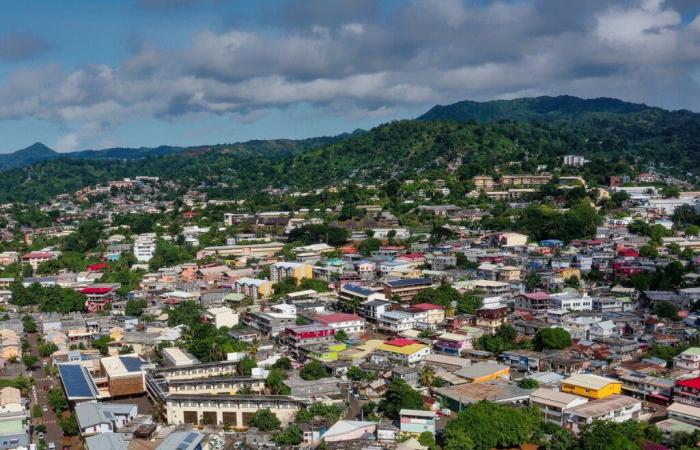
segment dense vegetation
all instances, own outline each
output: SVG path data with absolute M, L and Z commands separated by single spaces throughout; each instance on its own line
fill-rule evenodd
M 336 184 L 343 180 L 375 183 L 379 180 L 418 178 L 445 178 L 454 198 L 462 198 L 472 177 L 483 172 L 495 174 L 495 168 L 500 165 L 501 173 L 534 172 L 538 165 L 559 166 L 561 156 L 572 153 L 584 155 L 592 161 L 581 170 L 589 184 L 603 183 L 607 175 L 632 174 L 632 165 L 637 161 L 665 164 L 679 173 L 697 173 L 699 164 L 700 115 L 686 111 L 669 111 L 607 99 L 588 101 L 566 97 L 525 99 L 489 104 L 457 104 L 426 114 L 423 119 L 447 119 L 443 120 L 404 120 L 381 125 L 368 132 L 335 138 L 323 138 L 298 141 L 255 141 L 239 144 L 191 148 L 141 159 L 82 159 L 60 158 L 36 163 L 29 169 L 8 170 L 0 181 L 0 202 L 17 201 L 41 201 L 58 194 L 124 176 L 149 175 L 178 181 L 184 188 L 200 187 L 215 197 L 228 198 L 247 196 L 254 203 L 266 187 L 289 187 L 306 190 Z M 461 166 L 451 173 L 445 169 L 456 160 L 461 160 Z

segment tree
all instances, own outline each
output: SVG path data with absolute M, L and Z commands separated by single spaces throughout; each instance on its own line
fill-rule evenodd
M 387 389 L 384 398 L 379 402 L 378 410 L 391 419 L 398 419 L 400 409 L 424 409 L 423 401 L 419 393 L 413 389 L 402 379 L 392 380 Z
M 265 409 L 260 409 L 250 418 L 249 425 L 258 429 L 263 432 L 278 429 L 280 428 L 281 423 L 275 414 L 271 412 L 269 408 L 263 408 Z
M 465 292 L 459 299 L 457 303 L 457 311 L 462 314 L 475 314 L 476 310 L 482 306 L 482 300 L 481 296 L 477 293 L 471 292 Z
M 290 358 L 284 356 L 282 357 L 281 357 L 274 363 L 272 367 L 274 368 L 278 368 L 284 370 L 291 370 L 292 368 L 292 364 Z
M 656 302 L 652 310 L 653 314 L 654 314 L 660 317 L 665 318 L 676 321 L 679 320 L 678 311 L 678 307 L 672 303 L 667 301 L 663 301 L 661 302 Z
M 24 354 L 22 357 L 22 361 L 23 363 L 28 369 L 33 370 L 36 366 L 38 362 L 38 358 L 37 357 L 30 354 Z
M 119 354 L 122 355 L 126 355 L 134 353 L 134 349 L 132 345 L 123 345 L 119 350 Z
M 423 386 L 430 387 L 433 385 L 435 378 L 435 373 L 434 369 L 430 366 L 424 366 L 421 370 L 419 374 L 419 381 Z
M 429 448 L 429 450 L 437 450 L 437 445 L 434 438 L 433 433 L 432 433 L 428 431 L 421 433 L 418 438 L 418 441 L 420 444 Z
M 546 328 L 539 330 L 533 339 L 532 343 L 535 349 L 539 351 L 546 349 L 562 349 L 571 345 L 571 337 L 569 333 L 562 328 L 555 327 L 553 328 Z
M 58 346 L 52 342 L 44 342 L 39 345 L 39 352 L 42 357 L 46 357 L 49 356 L 54 353 L 54 352 L 59 350 Z
M 289 242 L 293 242 L 298 241 L 305 245 L 324 242 L 331 246 L 339 246 L 345 244 L 349 236 L 349 232 L 345 229 L 334 226 L 322 224 L 311 224 L 295 228 L 289 233 Z
M 257 363 L 255 359 L 250 357 L 246 356 L 239 361 L 238 365 L 238 369 L 239 375 L 244 376 L 250 376 L 252 373 L 252 369 L 257 367 Z
M 539 429 L 541 421 L 541 414 L 536 407 L 516 408 L 510 406 L 500 405 L 485 401 L 481 401 L 469 405 L 458 415 L 456 419 L 448 423 L 444 431 L 445 448 L 457 449 L 456 443 L 465 444 L 472 442 L 470 447 L 479 450 L 488 450 L 494 448 L 504 448 L 519 447 L 532 437 L 533 433 Z
M 282 369 L 276 368 L 272 368 L 269 373 L 266 379 L 266 386 L 269 388 L 272 395 L 289 395 L 290 391 L 289 387 L 284 384 L 285 375 Z
M 574 288 L 576 289 L 580 287 L 580 280 L 578 276 L 572 275 L 574 276 L 568 277 L 570 278 L 565 279 L 564 283 L 566 287 Z
M 72 234 L 65 238 L 63 248 L 67 251 L 73 251 L 83 253 L 95 248 L 102 236 L 102 224 L 98 221 L 94 219 L 90 219 L 81 222 L 76 231 Z
M 523 389 L 537 389 L 539 386 L 539 382 L 536 380 L 532 378 L 525 377 L 518 381 L 518 386 Z
M 108 355 L 109 351 L 109 343 L 114 340 L 108 335 L 104 335 L 92 341 L 92 347 L 99 350 L 100 354 L 104 356 Z
M 22 319 L 23 328 L 26 333 L 36 333 L 37 331 L 37 325 L 33 318 L 28 315 L 24 315 Z
M 318 380 L 327 376 L 326 370 L 320 362 L 314 360 L 310 362 L 303 366 L 300 372 L 300 377 L 305 380 L 310 381 Z
M 80 430 L 78 424 L 75 414 L 71 413 L 70 415 L 66 417 L 59 420 L 59 424 L 62 430 L 64 435 L 69 436 L 74 436 L 78 434 Z
M 567 430 L 559 426 L 553 425 L 553 429 L 548 440 L 544 447 L 544 450 L 574 450 L 576 447 L 576 441 L 573 435 Z
M 583 450 L 595 450 L 604 448 L 607 450 L 629 450 L 641 448 L 645 441 L 659 442 L 661 439 L 661 433 L 655 425 L 631 420 L 622 423 L 618 423 L 610 421 L 601 421 L 597 420 L 585 426 L 579 436 L 578 443 L 578 447 Z
M 350 380 L 358 382 L 361 381 L 368 381 L 372 379 L 373 375 L 368 372 L 361 369 L 355 366 L 351 366 L 348 370 L 346 375 Z
M 47 397 L 48 401 L 52 408 L 57 414 L 67 409 L 68 407 L 68 403 L 66 398 L 61 388 L 53 388 L 48 390 Z
M 445 307 L 451 307 L 453 303 L 457 303 L 460 299 L 460 294 L 446 282 L 435 288 L 430 288 L 422 290 L 413 298 L 413 303 L 429 303 L 439 305 Z
M 371 238 L 372 237 L 365 239 L 358 244 L 358 251 L 364 256 L 370 256 L 372 252 L 377 251 L 381 245 L 381 241 L 379 239 Z
M 642 257 L 651 258 L 655 258 L 659 256 L 658 251 L 655 245 L 647 244 L 644 245 L 639 248 L 639 255 Z
M 347 341 L 348 337 L 346 332 L 344 330 L 340 330 L 335 333 L 334 337 L 336 341 L 343 342 Z
M 40 405 L 39 404 L 35 404 L 32 409 L 32 417 L 37 418 L 42 416 L 42 410 Z
M 147 301 L 138 299 L 131 299 L 127 301 L 125 309 L 125 314 L 128 316 L 133 316 L 140 317 L 143 313 L 144 310 L 147 306 Z
M 302 432 L 296 424 L 292 423 L 281 433 L 275 436 L 274 440 L 277 445 L 284 446 L 294 446 L 299 445 L 302 441 Z

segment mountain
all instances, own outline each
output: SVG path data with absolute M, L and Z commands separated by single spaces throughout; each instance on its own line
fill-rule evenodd
M 467 102 L 432 109 L 418 120 L 405 120 L 386 123 L 371 130 L 338 136 L 296 140 L 259 140 L 240 143 L 192 147 L 161 147 L 154 149 L 115 149 L 54 155 L 43 154 L 50 159 L 32 164 L 32 171 L 18 168 L 5 171 L 0 179 L 0 203 L 16 201 L 41 202 L 59 194 L 110 180 L 139 175 L 157 176 L 177 182 L 182 190 L 195 189 L 206 192 L 211 198 L 232 199 L 245 198 L 253 204 L 268 205 L 271 200 L 263 191 L 269 187 L 304 191 L 356 182 L 379 185 L 392 180 L 444 179 L 452 191 L 447 201 L 461 202 L 470 188 L 471 177 L 481 174 L 514 173 L 533 173 L 541 164 L 567 175 L 581 175 L 592 186 L 604 184 L 607 175 L 632 175 L 652 163 L 670 174 L 693 181 L 700 180 L 700 114 L 687 111 L 671 111 L 609 99 L 584 100 L 573 97 L 540 97 L 483 103 Z M 579 169 L 561 167 L 561 156 L 572 153 L 583 155 L 592 162 Z M 306 207 L 319 205 L 312 195 L 300 198 Z M 438 112 L 454 120 L 432 120 Z M 175 190 L 167 195 L 178 196 Z
M 510 100 L 499 100 L 482 102 L 470 101 L 463 101 L 444 106 L 438 105 L 419 117 L 418 120 L 451 120 L 461 122 L 473 121 L 478 122 L 490 122 L 502 120 L 523 121 L 538 121 L 577 120 L 588 116 L 603 115 L 623 115 L 652 110 L 664 111 L 659 108 L 650 107 L 644 104 L 635 104 L 612 98 L 583 99 L 571 96 L 544 96 L 531 98 L 521 98 Z
M 44 160 L 56 158 L 59 154 L 43 144 L 39 142 L 37 142 L 25 148 L 10 154 L 6 154 L 0 155 L 0 171 L 30 165 L 36 162 Z

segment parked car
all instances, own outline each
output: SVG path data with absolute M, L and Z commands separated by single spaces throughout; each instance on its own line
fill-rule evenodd
M 43 440 L 44 438 L 44 434 L 43 432 L 39 432 L 38 434 L 38 438 L 39 440 Z

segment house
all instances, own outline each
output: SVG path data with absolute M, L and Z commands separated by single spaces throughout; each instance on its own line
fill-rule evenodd
M 676 369 L 681 369 L 686 371 L 695 376 L 700 376 L 700 347 L 691 347 L 674 357 L 673 362 L 673 367 Z
M 431 353 L 429 346 L 417 342 L 409 339 L 398 338 L 392 340 L 386 341 L 378 347 L 377 352 L 381 355 L 392 361 L 394 361 L 408 365 L 412 365 L 421 361 L 426 356 Z
M 561 426 L 564 424 L 564 417 L 566 412 L 570 409 L 584 404 L 588 402 L 587 398 L 550 389 L 540 388 L 530 394 L 530 403 L 538 408 L 542 413 L 544 420 L 551 423 Z
M 607 397 L 590 401 L 582 405 L 568 409 L 564 416 L 564 427 L 569 429 L 576 433 L 580 431 L 582 427 L 593 422 L 595 420 L 607 420 L 620 423 L 630 420 L 638 420 L 642 410 L 642 402 L 635 398 L 619 395 L 611 395 Z
M 29 264 L 35 272 L 39 265 L 44 262 L 57 258 L 58 256 L 57 252 L 39 251 L 35 251 L 22 255 L 21 259 L 22 263 Z
M 292 278 L 299 282 L 304 279 L 312 279 L 312 271 L 313 267 L 309 264 L 292 262 L 278 262 L 269 266 L 270 274 L 270 279 L 272 283 L 277 283 L 286 278 Z
M 540 361 L 544 355 L 542 353 L 528 350 L 508 350 L 501 353 L 499 358 L 503 363 L 507 364 L 512 368 L 529 373 L 532 372 L 539 372 L 540 365 Z
M 108 284 L 97 284 L 81 289 L 80 292 L 86 296 L 85 306 L 86 312 L 97 312 L 102 311 L 116 299 L 117 294 L 117 290 L 121 285 L 117 283 Z
M 675 402 L 668 406 L 667 411 L 668 418 L 677 420 L 695 427 L 700 427 L 700 407 L 692 406 L 683 403 Z
M 174 431 L 169 434 L 154 450 L 203 450 L 202 442 L 204 439 L 205 435 L 197 431 Z
M 435 433 L 436 413 L 432 411 L 417 410 L 409 409 L 401 409 L 399 413 L 400 431 L 403 433 L 414 435 L 419 435 L 424 432 L 428 432 L 434 435 Z
M 211 323 L 218 329 L 225 326 L 231 328 L 239 324 L 239 314 L 234 312 L 231 308 L 223 306 L 206 309 L 204 316 L 204 318 Z
M 603 338 L 608 338 L 619 335 L 617 327 L 613 321 L 609 320 L 608 321 L 596 322 L 591 325 L 588 331 L 590 339 Z
M 127 450 L 128 446 L 126 440 L 124 439 L 124 435 L 117 433 L 109 433 L 105 434 L 100 434 L 89 436 L 85 438 L 85 443 L 87 450 Z
M 341 301 L 352 304 L 359 304 L 375 300 L 380 300 L 385 301 L 386 299 L 384 293 L 354 284 L 346 283 L 341 285 L 338 296 Z
M 385 298 L 390 299 L 398 298 L 398 301 L 405 303 L 410 302 L 420 291 L 432 287 L 432 281 L 428 278 L 411 278 L 405 279 L 384 281 L 383 284 Z
M 629 395 L 640 397 L 660 400 L 667 403 L 670 399 L 674 389 L 674 381 L 664 378 L 629 370 L 626 370 L 619 375 L 619 379 L 623 382 L 622 390 Z
M 550 304 L 552 308 L 559 309 L 564 309 L 576 311 L 591 311 L 593 299 L 586 294 L 582 295 L 577 292 L 563 292 L 561 293 L 557 293 L 550 295 Z
M 4 450 L 9 449 L 13 449 L 21 446 L 28 447 L 31 441 L 28 434 L 29 428 L 29 417 L 21 397 L 21 393 L 19 389 L 11 387 L 6 387 L 0 390 L 0 449 Z
M 75 406 L 75 412 L 80 430 L 81 436 L 87 436 L 95 434 L 112 433 L 116 432 L 118 428 L 122 427 L 135 418 L 137 414 L 137 405 L 133 404 L 101 403 L 89 402 L 84 402 Z
M 377 299 L 375 300 L 370 300 L 366 301 L 359 306 L 358 310 L 359 314 L 367 320 L 376 323 L 380 317 L 384 315 L 387 311 L 387 309 L 392 303 L 384 300 Z
M 336 332 L 343 331 L 348 334 L 364 333 L 365 323 L 364 319 L 355 314 L 339 313 L 331 313 L 329 314 L 319 314 L 314 317 L 315 321 L 332 328 Z
M 471 365 L 454 372 L 454 374 L 466 380 L 471 383 L 481 383 L 495 380 L 501 378 L 505 378 L 509 377 L 510 370 L 508 366 L 489 362 L 484 362 Z
M 622 385 L 621 381 L 608 378 L 592 374 L 575 374 L 562 381 L 561 391 L 594 399 L 602 399 L 614 395 L 621 394 Z
M 496 237 L 497 244 L 501 247 L 519 247 L 527 245 L 527 235 L 511 232 L 506 232 L 504 233 L 499 233 Z
M 438 336 L 433 345 L 436 351 L 436 352 L 452 356 L 460 356 L 462 351 L 472 348 L 472 338 L 467 335 L 448 332 L 444 332 Z

